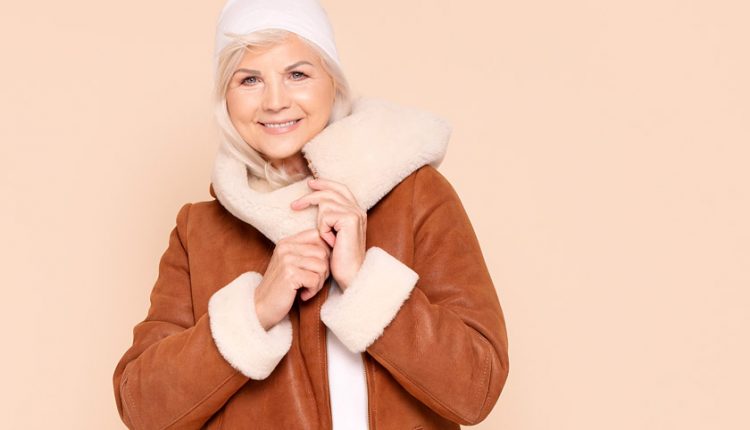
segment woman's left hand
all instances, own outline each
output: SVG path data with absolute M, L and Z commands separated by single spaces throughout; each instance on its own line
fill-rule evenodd
M 317 222 L 317 227 L 322 238 L 333 248 L 330 257 L 330 272 L 343 291 L 347 288 L 363 263 L 365 255 L 366 239 L 367 213 L 358 203 L 353 195 L 346 185 L 335 181 L 319 178 L 308 181 L 308 185 L 314 191 L 292 202 L 290 207 L 295 210 L 300 210 L 312 205 L 318 205 Z

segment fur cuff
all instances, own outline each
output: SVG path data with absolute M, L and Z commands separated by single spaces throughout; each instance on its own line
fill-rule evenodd
M 381 248 L 373 246 L 367 250 L 363 264 L 351 284 L 343 293 L 337 288 L 331 289 L 327 299 L 321 309 L 321 319 L 346 347 L 354 353 L 362 352 L 382 334 L 385 328 L 393 319 L 415 286 L 419 277 L 415 271 Z
M 265 332 L 255 312 L 254 291 L 262 279 L 262 275 L 256 272 L 245 272 L 212 295 L 208 304 L 209 319 L 212 336 L 222 356 L 236 369 L 248 377 L 256 380 L 265 379 L 273 370 L 290 348 L 292 340 L 292 326 L 288 315 L 269 330 Z

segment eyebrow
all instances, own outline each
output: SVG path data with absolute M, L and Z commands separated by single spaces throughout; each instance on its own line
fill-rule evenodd
M 307 64 L 312 66 L 313 64 L 308 61 L 304 60 L 295 63 L 286 67 L 283 71 L 287 72 L 294 68 L 303 64 Z M 254 74 L 261 74 L 260 71 L 251 69 L 241 68 L 234 71 L 233 75 L 239 72 L 244 72 Z

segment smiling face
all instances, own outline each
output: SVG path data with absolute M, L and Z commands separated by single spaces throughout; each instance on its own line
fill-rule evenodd
M 246 51 L 229 82 L 226 94 L 227 109 L 232 123 L 246 143 L 277 167 L 283 163 L 290 172 L 303 171 L 307 165 L 300 151 L 305 144 L 326 127 L 332 111 L 335 94 L 335 86 L 332 78 L 325 70 L 317 52 L 292 33 L 282 43 L 258 52 Z

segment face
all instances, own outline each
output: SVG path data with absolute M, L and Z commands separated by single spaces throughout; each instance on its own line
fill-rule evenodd
M 335 93 L 333 78 L 325 71 L 317 53 L 292 33 L 284 42 L 260 52 L 246 51 L 231 79 L 226 93 L 227 107 L 231 121 L 245 142 L 278 168 L 283 162 L 289 171 L 302 171 L 307 165 L 299 150 L 326 126 L 331 114 Z

